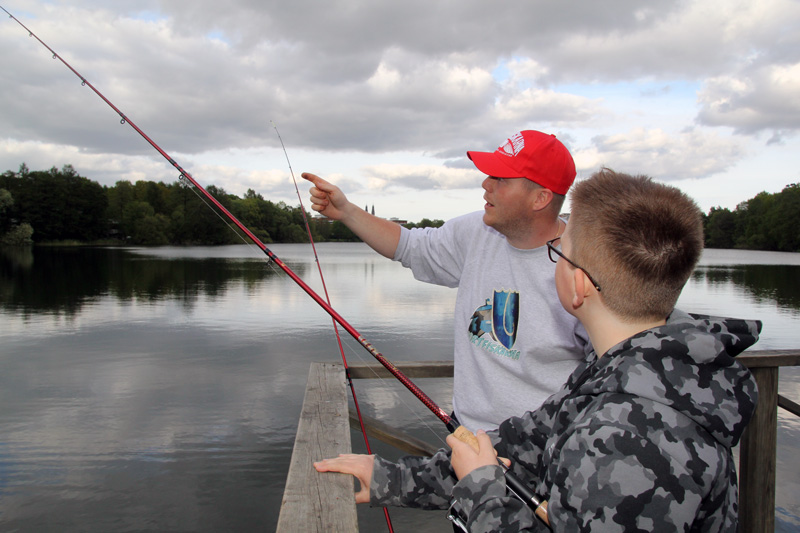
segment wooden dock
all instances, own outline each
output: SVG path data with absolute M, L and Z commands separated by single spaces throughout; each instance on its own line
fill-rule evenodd
M 277 531 L 282 533 L 309 532 L 358 532 L 358 524 L 354 496 L 354 478 L 349 475 L 318 474 L 311 462 L 351 451 L 351 445 L 347 389 L 343 366 L 335 363 L 313 363 L 310 368 L 307 387 L 279 517 Z M 750 533 L 773 533 L 775 528 L 775 490 L 777 427 L 777 411 L 780 407 L 800 417 L 800 405 L 778 394 L 778 368 L 785 366 L 800 366 L 800 350 L 746 351 L 737 358 L 751 370 L 758 384 L 759 400 L 756 411 L 740 443 L 739 484 L 739 531 Z M 408 378 L 453 377 L 453 361 L 430 362 L 395 363 Z M 392 377 L 379 363 L 350 365 L 352 378 Z M 403 447 L 394 432 L 384 427 L 371 430 L 371 435 Z M 427 449 L 425 444 L 411 442 L 407 449 L 423 452 Z
M 354 497 L 354 477 L 347 475 L 323 475 L 316 472 L 312 463 L 323 458 L 335 457 L 340 453 L 351 453 L 351 444 L 346 383 L 342 364 L 314 363 L 311 366 L 280 512 L 277 529 L 286 533 L 307 532 L 358 532 L 357 518 Z

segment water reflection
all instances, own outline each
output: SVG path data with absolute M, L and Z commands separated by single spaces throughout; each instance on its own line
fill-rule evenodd
M 75 316 L 90 301 L 107 294 L 119 300 L 157 301 L 167 299 L 180 300 L 184 306 L 191 307 L 201 295 L 212 297 L 222 295 L 234 285 L 242 284 L 249 292 L 256 292 L 260 284 L 278 273 L 260 259 L 234 259 L 222 257 L 193 257 L 147 256 L 132 250 L 105 248 L 58 248 L 37 247 L 33 248 L 0 248 L 0 304 L 6 309 L 16 309 L 24 313 L 62 313 Z M 306 269 L 306 264 L 295 264 L 296 272 L 302 276 Z
M 2 251 L 0 258 L 0 520 L 10 530 L 142 530 L 241 531 L 274 529 L 310 361 L 339 361 L 329 317 L 277 267 L 265 264 L 262 253 L 243 247 L 115 249 L 91 248 L 43 248 Z M 358 246 L 320 247 L 334 306 L 390 359 L 448 358 L 453 291 L 420 285 L 395 265 Z M 320 293 L 313 256 L 305 247 L 286 245 L 274 250 L 289 267 Z M 348 361 L 373 360 L 359 345 L 345 337 Z M 364 405 L 374 417 L 387 403 L 380 394 Z M 406 405 L 419 408 L 409 392 L 398 391 L 389 404 L 406 394 Z
M 0 517 L 4 528 L 20 530 L 189 530 L 274 530 L 310 361 L 339 361 L 329 316 L 257 250 L 242 246 L 204 248 L 41 248 L 0 250 Z M 450 359 L 454 290 L 418 283 L 407 270 L 360 245 L 318 244 L 333 307 L 391 361 Z M 678 303 L 685 310 L 763 319 L 766 326 L 758 349 L 795 347 L 800 307 L 800 254 L 763 255 L 709 250 Z M 441 427 L 409 392 L 393 381 L 364 380 L 356 385 L 364 414 L 392 421 L 431 443 L 442 444 Z M 791 460 L 797 450 L 797 424 L 781 419 L 778 506 L 786 524 L 800 515 L 796 492 L 798 473 Z M 321 295 L 313 252 L 303 245 L 278 245 L 272 250 Z M 449 528 L 444 519 L 394 512 L 404 530 L 435 531 Z M 443 408 L 449 409 L 452 384 L 427 379 L 418 384 Z M 781 373 L 781 392 L 799 402 L 800 368 Z M 348 361 L 373 361 L 363 348 L 343 334 Z M 384 526 L 380 511 L 359 510 L 363 531 Z M 372 449 L 390 457 L 399 453 L 375 442 Z M 354 448 L 360 451 L 360 435 L 353 435 Z
M 792 265 L 738 265 L 729 267 L 717 266 L 699 266 L 692 275 L 693 282 L 703 282 L 713 285 L 732 283 L 743 288 L 758 301 L 770 301 L 776 303 L 779 307 L 800 310 L 800 266 Z

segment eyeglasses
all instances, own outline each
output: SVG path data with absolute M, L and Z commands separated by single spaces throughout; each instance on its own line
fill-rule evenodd
M 599 285 L 584 268 L 580 266 L 565 256 L 560 250 L 555 247 L 554 243 L 562 238 L 561 237 L 557 237 L 546 242 L 549 258 L 552 262 L 557 263 L 559 257 L 562 258 L 574 267 L 583 271 L 592 283 L 596 290 L 600 293 L 601 289 Z M 554 259 L 554 252 L 556 256 Z

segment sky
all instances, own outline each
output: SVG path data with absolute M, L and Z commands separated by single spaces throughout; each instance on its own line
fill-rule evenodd
M 339 185 L 352 201 L 384 217 L 413 221 L 450 218 L 482 208 L 482 176 L 466 157 L 466 150 L 493 151 L 519 130 L 532 129 L 555 134 L 573 153 L 580 181 L 605 166 L 621 172 L 644 174 L 684 190 L 706 213 L 712 207 L 731 208 L 763 191 L 775 193 L 800 179 L 800 0 L 611 0 L 603 2 L 472 0 L 293 0 L 229 0 L 223 3 L 200 0 L 0 0 L 0 4 L 64 59 L 203 186 L 214 185 L 242 197 L 250 188 L 270 200 L 299 205 L 293 172 L 305 207 L 309 210 L 308 185 L 299 174 L 311 171 Z M 33 171 L 72 165 L 79 174 L 107 186 L 120 180 L 176 182 L 179 173 L 131 127 L 13 19 L 0 12 L 0 171 L 17 171 L 23 162 Z

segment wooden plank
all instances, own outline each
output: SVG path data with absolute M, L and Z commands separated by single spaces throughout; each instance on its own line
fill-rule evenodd
M 748 350 L 735 358 L 749 368 L 792 366 L 800 366 L 800 350 L 782 349 L 784 350 Z
M 311 363 L 305 395 L 276 530 L 283 533 L 310 532 L 354 532 L 358 530 L 354 493 L 354 477 L 349 475 L 332 473 L 319 474 L 312 466 L 314 461 L 351 452 L 351 438 L 347 412 L 347 394 L 342 365 L 329 363 Z
M 748 368 L 767 367 L 800 366 L 800 350 L 792 349 L 774 350 L 747 350 L 736 358 Z M 442 361 L 409 361 L 393 363 L 409 378 L 426 378 L 453 377 L 453 360 L 444 360 Z M 370 362 L 366 363 L 354 363 L 349 365 L 350 372 L 353 379 L 388 378 L 392 375 L 378 362 Z
M 750 533 L 773 533 L 775 526 L 775 490 L 776 468 L 778 367 L 774 368 L 751 368 L 751 372 L 757 383 L 759 396 L 755 412 L 743 435 L 740 447 L 739 498 L 739 531 Z
M 747 350 L 736 359 L 749 368 L 792 366 L 800 366 L 800 350 L 792 349 L 774 350 Z M 426 378 L 453 377 L 453 361 L 448 359 L 443 361 L 427 361 L 398 362 L 394 365 L 409 378 Z M 380 363 L 374 362 L 367 363 L 354 363 L 349 365 L 350 372 L 353 379 L 387 378 L 392 376 Z
M 778 406 L 788 411 L 794 415 L 800 417 L 800 404 L 799 404 L 788 398 L 779 394 L 778 395 L 777 402 Z
M 453 378 L 453 360 L 448 361 L 428 361 L 398 362 L 393 365 L 410 379 L 419 378 Z M 377 362 L 371 363 L 357 363 L 348 365 L 352 379 L 392 378 L 394 379 L 392 375 L 384 366 Z

